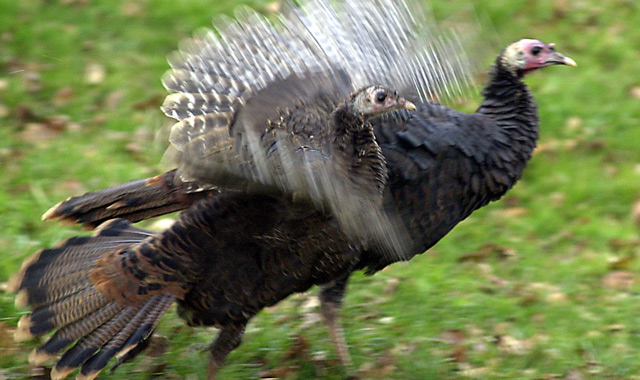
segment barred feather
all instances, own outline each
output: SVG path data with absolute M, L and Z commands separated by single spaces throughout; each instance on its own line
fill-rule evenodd
M 173 70 L 164 76 L 164 86 L 175 93 L 168 96 L 162 108 L 167 115 L 180 121 L 172 128 L 170 142 L 180 153 L 178 175 L 181 180 L 211 182 L 222 187 L 243 189 L 251 182 L 268 185 L 315 200 L 346 216 L 337 218 L 351 232 L 358 223 L 349 219 L 350 208 L 342 205 L 372 204 L 359 199 L 358 191 L 341 191 L 335 170 L 324 170 L 322 156 L 328 149 L 309 148 L 309 135 L 298 139 L 297 125 L 314 124 L 313 119 L 286 120 L 289 110 L 302 106 L 311 111 L 328 100 L 319 101 L 318 94 L 332 98 L 333 107 L 353 89 L 374 83 L 388 83 L 417 92 L 443 95 L 452 88 L 460 90 L 469 79 L 466 70 L 467 59 L 461 54 L 453 54 L 457 42 L 454 37 L 435 34 L 433 21 L 428 19 L 426 10 L 420 5 L 388 0 L 362 1 L 333 6 L 324 0 L 302 1 L 300 9 L 286 2 L 278 19 L 272 23 L 248 8 L 238 8 L 235 21 L 225 16 L 213 21 L 217 32 L 203 30 L 181 44 L 178 52 L 171 55 L 169 61 Z M 272 125 L 281 125 L 298 145 L 291 146 L 284 135 L 270 145 L 262 145 Z M 311 138 L 319 141 L 320 128 L 310 129 Z M 335 158 L 326 158 L 326 162 L 337 166 Z M 371 223 L 387 226 L 387 222 L 375 220 Z M 348 166 L 343 166 L 343 171 L 353 170 Z M 312 116 L 326 120 L 329 116 Z M 266 149 L 277 154 L 265 153 Z
M 212 190 L 211 186 L 201 182 L 197 184 L 175 180 L 176 170 L 171 170 L 161 175 L 145 179 L 135 180 L 106 189 L 91 192 L 75 197 L 71 197 L 48 210 L 43 216 L 43 220 L 59 220 L 65 223 L 81 223 L 93 227 L 97 226 L 113 218 L 122 218 L 134 222 L 180 210 L 188 207 L 198 200 L 209 195 L 203 190 Z M 137 233 L 148 234 L 148 232 L 130 226 L 122 232 L 118 232 L 114 226 L 105 231 L 112 233 L 122 233 L 122 237 L 129 236 L 137 237 Z
M 129 306 L 120 304 L 96 287 L 90 276 L 91 272 L 103 257 L 125 246 L 134 247 L 154 234 L 131 226 L 127 221 L 114 220 L 104 224 L 91 236 L 71 238 L 63 242 L 56 248 L 42 250 L 24 263 L 22 269 L 11 281 L 11 290 L 21 292 L 16 301 L 31 308 L 32 312 L 20 318 L 14 337 L 20 341 L 55 331 L 45 344 L 33 351 L 30 356 L 30 362 L 40 364 L 73 343 L 73 348 L 67 350 L 52 371 L 52 379 L 63 378 L 84 363 L 91 363 L 86 368 L 84 375 L 95 375 L 121 350 L 131 350 L 149 337 L 162 315 L 173 301 L 173 296 L 166 294 L 155 295 Z M 98 355 L 98 359 L 92 360 L 93 355 Z
M 386 83 L 394 85 L 403 93 L 417 92 L 421 96 L 433 99 L 444 99 L 467 94 L 473 82 L 470 61 L 456 32 L 451 29 L 441 30 L 422 1 L 370 0 L 358 0 L 331 4 L 326 0 L 301 1 L 301 12 L 298 16 L 329 57 L 330 62 L 350 71 L 355 87 L 371 83 Z
M 166 295 L 157 295 L 152 298 L 130 318 L 124 326 L 107 342 L 102 346 L 98 352 L 83 363 L 79 376 L 76 378 L 86 380 L 95 378 L 114 356 L 120 358 L 130 352 L 143 342 L 147 340 L 157 325 L 161 317 L 173 302 L 173 298 Z

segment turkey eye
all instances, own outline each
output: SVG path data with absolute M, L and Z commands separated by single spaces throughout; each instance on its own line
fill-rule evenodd
M 537 56 L 542 50 L 542 48 L 538 46 L 536 46 L 532 48 L 531 53 L 535 56 Z
M 387 93 L 384 91 L 382 91 L 378 93 L 377 92 L 376 99 L 379 102 L 384 102 L 387 96 Z

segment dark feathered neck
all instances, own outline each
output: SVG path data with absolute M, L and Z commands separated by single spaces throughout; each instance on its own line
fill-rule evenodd
M 529 157 L 538 137 L 538 121 L 537 106 L 527 86 L 522 80 L 522 73 L 504 68 L 502 60 L 502 54 L 496 60 L 489 73 L 489 82 L 482 92 L 484 99 L 477 112 L 494 120 L 507 136 L 520 142 L 518 148 Z
M 362 129 L 365 122 L 364 116 L 355 110 L 351 102 L 341 102 L 332 113 L 331 118 L 335 132 L 339 135 L 350 134 L 354 133 Z
M 366 117 L 354 110 L 352 103 L 348 101 L 338 105 L 331 115 L 332 143 L 336 159 L 343 159 L 350 168 L 349 172 L 353 177 L 355 182 L 371 182 L 382 193 L 387 181 L 386 163 L 376 139 L 373 128 Z
M 522 80 L 522 73 L 505 68 L 502 61 L 502 54 L 496 59 L 496 63 L 491 68 L 489 74 L 489 82 L 482 92 L 484 99 L 477 112 L 488 116 L 496 120 L 499 125 L 515 127 L 519 126 L 526 130 L 537 130 L 538 123 L 537 110 L 537 106 L 527 86 Z
M 517 182 L 531 157 L 538 138 L 538 123 L 537 106 L 520 73 L 505 69 L 502 64 L 502 58 L 500 55 L 490 72 L 489 83 L 482 92 L 484 99 L 477 112 L 492 120 L 496 128 L 491 131 L 492 136 L 491 151 L 493 169 L 484 172 L 487 186 L 486 195 L 492 200 L 497 200 L 510 188 Z

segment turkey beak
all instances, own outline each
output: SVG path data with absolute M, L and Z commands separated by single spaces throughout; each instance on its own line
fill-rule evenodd
M 559 64 L 571 66 L 577 66 L 577 63 L 572 59 L 563 55 L 562 54 L 557 52 L 553 52 L 545 62 L 545 65 L 550 65 Z
M 416 107 L 414 103 L 406 100 L 405 99 L 403 103 L 401 100 L 401 104 L 403 104 L 404 109 L 412 111 L 415 111 L 416 109 Z

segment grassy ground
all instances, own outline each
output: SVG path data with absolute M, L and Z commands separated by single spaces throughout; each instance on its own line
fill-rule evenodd
M 506 43 L 527 36 L 558 43 L 558 50 L 577 60 L 579 68 L 549 68 L 527 78 L 541 109 L 541 146 L 520 182 L 503 200 L 473 214 L 429 252 L 406 264 L 397 264 L 372 277 L 355 276 L 342 315 L 355 364 L 363 378 L 424 379 L 490 378 L 495 379 L 640 379 L 640 304 L 637 255 L 640 249 L 640 127 L 640 80 L 637 69 L 640 58 L 640 6 L 633 0 L 600 1 L 554 0 L 503 3 L 486 0 L 474 2 L 490 38 Z M 66 197 L 159 172 L 167 122 L 157 110 L 165 94 L 158 79 L 167 68 L 165 56 L 196 28 L 208 25 L 212 15 L 230 11 L 236 2 L 195 0 L 178 6 L 175 1 L 35 0 L 18 3 L 0 0 L 0 282 L 6 281 L 29 253 L 77 233 L 79 229 L 40 222 L 40 215 L 54 203 Z M 313 292 L 292 298 L 260 314 L 250 325 L 244 344 L 232 354 L 221 378 L 344 378 L 319 318 Z M 174 313 L 168 313 L 159 329 L 168 340 L 158 339 L 153 351 L 104 378 L 202 378 L 206 356 L 198 345 L 209 341 L 214 331 L 186 329 Z M 26 358 L 32 346 L 12 343 L 11 335 L 21 311 L 13 307 L 13 295 L 0 291 L 0 379 L 37 378 L 44 370 L 27 365 Z M 449 1 L 432 5 L 437 17 L 467 17 Z M 460 106 L 470 112 L 477 98 Z M 266 2 L 256 1 L 250 4 L 265 10 Z

